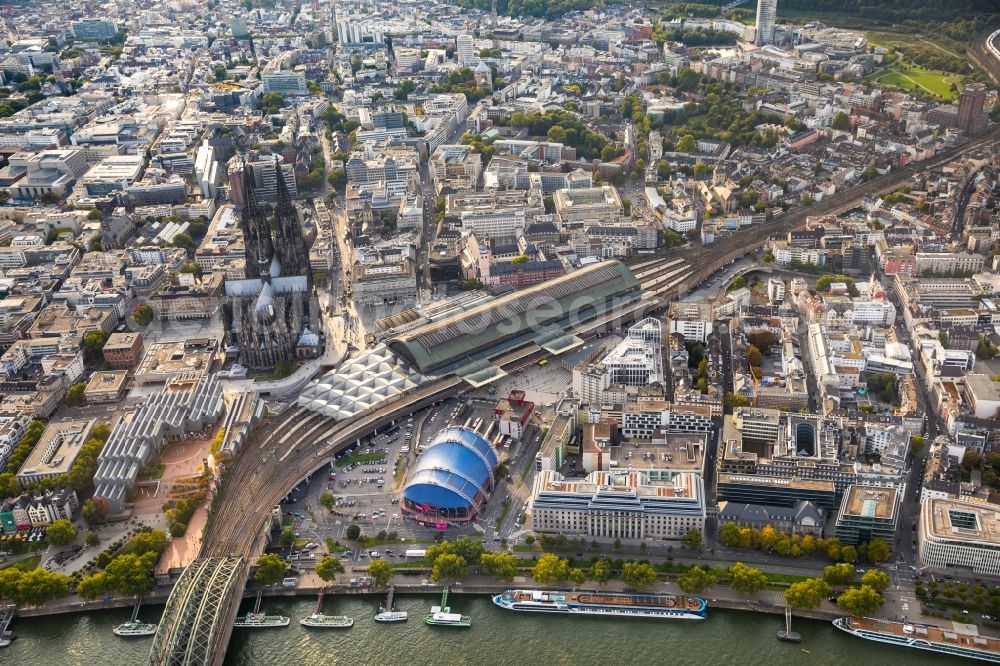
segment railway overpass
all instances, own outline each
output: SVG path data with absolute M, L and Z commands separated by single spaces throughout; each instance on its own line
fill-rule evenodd
M 463 382 L 453 377 L 432 382 L 377 409 L 341 423 L 298 406 L 284 411 L 240 453 L 226 473 L 214 514 L 210 516 L 200 555 L 182 574 L 167 604 L 151 650 L 150 663 L 175 666 L 221 664 L 250 570 L 250 561 L 265 545 L 270 513 L 293 486 L 328 462 L 332 456 L 373 431 L 455 393 Z
M 373 431 L 447 397 L 460 393 L 467 384 L 454 375 L 435 379 L 340 421 L 298 406 L 287 409 L 258 433 L 230 463 L 206 531 L 200 557 L 185 571 L 169 599 L 151 651 L 150 664 L 178 666 L 221 665 L 254 555 L 264 549 L 270 512 L 294 485 L 327 463 L 331 457 Z M 704 248 L 676 250 L 636 266 L 636 279 L 651 299 L 647 307 L 654 307 L 696 285 L 730 261 L 762 245 L 770 236 L 803 226 L 807 216 L 836 214 L 855 206 L 866 195 L 895 189 L 917 171 L 938 166 L 969 150 L 991 146 L 1000 134 L 997 128 L 962 147 L 838 193 L 810 207 L 800 209 Z M 632 302 L 567 329 L 583 337 L 610 325 L 619 325 L 624 317 L 642 317 L 647 304 Z M 505 369 L 514 371 L 550 354 L 535 345 L 512 351 L 496 363 Z

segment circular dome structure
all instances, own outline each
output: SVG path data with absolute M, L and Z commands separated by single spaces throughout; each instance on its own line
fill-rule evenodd
M 495 470 L 499 462 L 496 454 L 489 442 L 476 432 L 465 427 L 451 427 L 440 431 L 417 461 L 403 492 L 402 509 L 413 515 L 418 521 L 439 526 L 470 521 L 476 516 L 487 492 L 493 488 Z

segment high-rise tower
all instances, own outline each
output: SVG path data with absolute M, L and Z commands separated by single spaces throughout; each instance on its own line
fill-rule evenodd
M 764 45 L 773 43 L 773 37 L 777 6 L 777 0 L 758 0 L 756 18 L 755 44 L 760 45 Z

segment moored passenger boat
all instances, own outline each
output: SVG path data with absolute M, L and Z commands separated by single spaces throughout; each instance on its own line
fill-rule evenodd
M 873 641 L 995 663 L 1000 663 L 1000 639 L 972 634 L 930 625 L 898 622 L 874 618 L 843 617 L 833 620 L 834 627 L 857 637 Z
M 665 619 L 686 619 L 701 620 L 706 618 L 707 603 L 702 598 L 682 595 L 662 594 L 637 594 L 613 592 L 574 591 L 509 590 L 492 598 L 497 606 L 508 610 L 528 612 L 583 614 Z

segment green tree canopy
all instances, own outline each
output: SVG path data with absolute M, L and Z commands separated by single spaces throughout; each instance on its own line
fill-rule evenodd
M 876 589 L 867 585 L 850 588 L 839 596 L 837 602 L 840 608 L 854 616 L 866 616 L 875 613 L 884 601 L 882 597 Z
M 85 396 L 86 384 L 82 382 L 77 382 L 68 389 L 64 400 L 67 406 L 74 407 L 83 405 L 86 401 Z
M 625 562 L 622 568 L 622 579 L 628 586 L 640 589 L 654 585 L 657 581 L 657 577 L 656 570 L 650 564 L 643 562 Z
M 138 325 L 142 327 L 149 325 L 154 320 L 154 312 L 151 306 L 143 304 L 136 307 L 132 312 L 132 320 Z
M 860 581 L 863 586 L 868 586 L 880 592 L 888 589 L 891 585 L 891 581 L 889 575 L 882 571 L 875 569 L 870 569 L 863 574 Z
M 696 529 L 690 529 L 685 535 L 682 540 L 683 544 L 691 548 L 699 549 L 702 545 L 702 536 L 700 530 Z
M 194 275 L 196 279 L 200 280 L 203 275 L 203 268 L 196 262 L 188 262 L 182 266 L 179 272 L 181 273 Z
M 432 568 L 432 579 L 436 582 L 444 580 L 455 580 L 466 576 L 468 572 L 468 565 L 464 557 L 455 553 L 441 553 L 435 559 Z
M 567 579 L 569 570 L 568 561 L 553 554 L 544 554 L 538 561 L 532 570 L 532 576 L 535 581 L 541 584 L 551 585 L 563 581 Z
M 46 533 L 46 538 L 52 545 L 59 546 L 64 546 L 72 542 L 77 537 L 77 530 L 70 520 L 64 519 L 59 519 L 50 524 Z
M 16 567 L 11 566 L 0 570 L 0 599 L 13 599 L 17 590 L 17 585 L 20 580 L 23 571 Z
M 603 583 L 610 579 L 611 575 L 611 568 L 608 560 L 597 560 L 591 567 L 590 572 L 590 578 L 598 583 Z
M 273 585 L 279 582 L 285 577 L 286 569 L 286 564 L 284 560 L 276 554 L 270 553 L 259 557 L 256 563 L 257 569 L 254 578 L 256 581 L 264 585 Z
M 326 556 L 317 563 L 316 568 L 316 573 L 323 581 L 328 582 L 332 581 L 340 573 L 344 573 L 345 569 L 343 565 L 338 559 L 328 556 Z
M 66 596 L 69 590 L 69 577 L 61 574 L 38 568 L 23 573 L 19 576 L 13 598 L 18 603 L 33 606 L 38 606 L 50 600 Z
M 148 552 L 142 556 L 131 553 L 118 555 L 109 563 L 104 572 L 107 577 L 108 587 L 125 596 L 141 596 L 149 593 L 154 587 L 153 568 L 160 556 L 153 552 Z
M 392 567 L 389 563 L 382 559 L 376 559 L 368 566 L 368 574 L 373 580 L 375 587 L 386 587 L 391 579 L 394 572 Z
M 111 590 L 106 572 L 98 572 L 84 577 L 80 581 L 77 585 L 76 592 L 80 597 L 87 599 L 97 599 Z
M 855 573 L 854 568 L 848 563 L 839 563 L 824 567 L 823 580 L 830 585 L 846 585 L 853 582 Z
M 158 558 L 166 549 L 168 544 L 166 533 L 162 530 L 146 530 L 138 533 L 130 539 L 128 543 L 121 550 L 122 553 L 133 553 L 141 556 L 151 552 L 156 554 Z
M 821 579 L 810 579 L 803 581 L 794 583 L 785 590 L 784 595 L 787 602 L 792 608 L 801 609 L 810 609 L 818 607 L 824 598 L 828 596 L 831 592 L 830 587 L 826 582 Z
M 714 573 L 699 566 L 693 566 L 686 572 L 678 577 L 677 582 L 682 591 L 689 594 L 696 594 L 716 584 L 717 579 Z
M 480 570 L 482 574 L 492 576 L 502 581 L 511 581 L 517 573 L 517 559 L 513 554 L 507 553 L 484 553 L 480 559 Z
M 434 545 L 427 549 L 426 557 L 426 561 L 432 564 L 440 554 L 455 554 L 460 556 L 469 564 L 478 564 L 485 550 L 481 541 L 476 540 L 465 537 L 452 541 L 445 541 Z
M 85 334 L 83 340 L 83 349 L 85 357 L 90 363 L 100 359 L 103 348 L 109 337 L 109 332 L 102 330 L 94 330 Z
M 867 543 L 866 555 L 869 561 L 876 564 L 884 562 L 889 558 L 891 551 L 889 544 L 885 541 L 881 539 L 873 539 Z
M 744 594 L 750 595 L 760 591 L 767 585 L 768 581 L 767 577 L 761 570 L 749 567 L 739 561 L 728 568 L 730 587 L 735 590 Z

